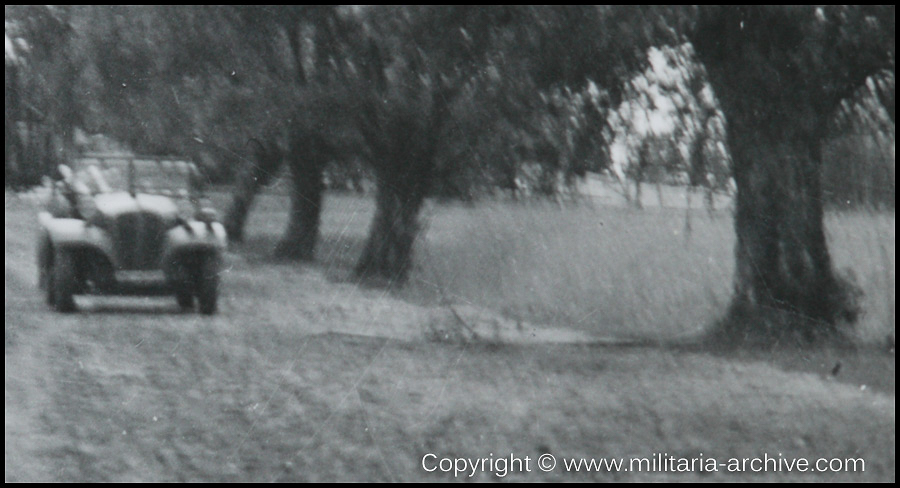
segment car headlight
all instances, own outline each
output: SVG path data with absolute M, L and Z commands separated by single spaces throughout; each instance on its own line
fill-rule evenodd
M 196 220 L 209 224 L 218 220 L 218 216 L 216 211 L 212 208 L 204 207 L 197 211 L 195 216 Z

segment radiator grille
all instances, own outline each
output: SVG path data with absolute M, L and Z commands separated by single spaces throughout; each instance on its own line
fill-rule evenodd
M 115 246 L 120 270 L 146 270 L 158 268 L 161 256 L 164 234 L 166 230 L 164 219 L 153 213 L 147 212 L 135 212 L 119 215 L 115 221 Z

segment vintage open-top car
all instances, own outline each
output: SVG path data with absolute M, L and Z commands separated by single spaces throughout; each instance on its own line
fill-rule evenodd
M 193 309 L 195 301 L 202 314 L 216 313 L 222 257 L 227 242 L 225 230 L 210 207 L 203 205 L 204 198 L 199 193 L 198 172 L 193 164 L 171 158 L 106 156 L 94 156 L 76 161 L 82 166 L 74 170 L 66 166 L 60 166 L 61 179 L 55 183 L 46 210 L 39 213 L 40 231 L 38 252 L 39 284 L 45 290 L 47 303 L 62 313 L 76 311 L 74 296 L 84 294 L 115 295 L 174 295 L 182 310 Z M 107 181 L 123 172 L 127 174 L 124 190 L 115 190 Z M 142 177 L 139 173 L 149 169 L 152 176 Z M 186 182 L 186 187 L 177 188 L 179 182 Z

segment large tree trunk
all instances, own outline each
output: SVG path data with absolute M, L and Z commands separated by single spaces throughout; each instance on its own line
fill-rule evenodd
M 736 252 L 735 293 L 730 311 L 720 329 L 726 338 L 738 341 L 775 342 L 790 338 L 808 340 L 835 335 L 839 324 L 856 320 L 860 293 L 854 285 L 838 278 L 833 270 L 824 232 L 821 172 L 822 159 L 820 146 L 827 124 L 848 86 L 861 80 L 836 81 L 847 74 L 829 71 L 833 66 L 805 51 L 804 36 L 815 36 L 819 25 L 812 10 L 783 11 L 764 7 L 725 7 L 702 15 L 692 40 L 726 116 L 734 177 L 737 185 L 735 227 L 737 237 Z M 800 26 L 809 26 L 809 32 L 801 32 Z
M 236 185 L 231 203 L 225 215 L 224 225 L 230 241 L 242 243 L 247 219 L 254 200 L 261 188 L 269 184 L 278 174 L 284 158 L 283 152 L 274 141 L 265 145 L 255 140 L 250 141 L 254 146 L 254 160 L 248 161 L 241 169 L 236 178 Z
M 771 138 L 760 132 L 736 130 L 731 137 L 737 187 L 735 226 L 737 238 L 736 255 L 735 293 L 729 317 L 724 323 L 733 337 L 754 335 L 759 338 L 776 340 L 799 333 L 799 338 L 810 339 L 833 333 L 837 323 L 854 321 L 859 311 L 858 304 L 859 293 L 854 286 L 839 279 L 833 270 L 824 232 L 819 141 L 799 138 Z
M 377 183 L 376 200 L 376 211 L 369 230 L 369 234 L 355 271 L 360 276 L 384 279 L 390 284 L 406 282 L 412 267 L 414 245 L 420 229 L 418 216 L 435 174 L 437 148 L 441 138 L 443 124 L 452 118 L 448 107 L 465 84 L 459 83 L 449 87 L 429 88 L 430 104 L 424 104 L 420 93 L 410 92 L 402 99 L 388 102 L 388 98 L 377 97 L 362 111 L 372 123 L 357 126 L 367 144 Z M 374 66 L 379 66 L 380 93 L 387 94 L 384 66 L 379 58 Z
M 324 144 L 314 141 L 297 141 L 291 151 L 290 171 L 291 175 L 291 206 L 288 223 L 284 234 L 275 249 L 275 256 L 282 259 L 308 261 L 314 260 L 315 248 L 318 240 L 324 188 L 323 171 L 330 155 Z
M 356 269 L 358 275 L 386 279 L 392 283 L 406 281 L 412 266 L 413 247 L 420 228 L 418 216 L 425 198 L 427 178 L 404 177 L 390 174 L 386 171 L 381 171 L 377 176 L 376 212 L 371 225 L 368 238 Z

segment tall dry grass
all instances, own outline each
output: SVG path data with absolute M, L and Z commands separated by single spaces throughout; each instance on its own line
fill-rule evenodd
M 415 299 L 434 299 L 437 286 L 443 286 L 445 294 L 455 301 L 480 305 L 522 320 L 573 327 L 601 334 L 649 336 L 662 338 L 701 331 L 723 311 L 731 291 L 733 234 L 728 213 L 695 212 L 687 232 L 684 209 L 597 207 L 588 205 L 564 206 L 541 202 L 521 204 L 495 202 L 468 209 L 458 207 L 437 210 L 419 250 L 420 266 L 414 276 L 418 283 L 404 292 Z
M 460 204 L 431 205 L 424 213 L 425 230 L 416 248 L 416 265 L 408 285 L 395 293 L 406 299 L 425 304 L 439 304 L 446 300 L 488 308 L 523 321 L 572 327 L 603 335 L 635 336 L 665 338 L 701 332 L 724 313 L 731 295 L 734 264 L 734 231 L 730 209 L 717 210 L 647 207 L 642 210 L 614 205 L 597 205 L 587 200 L 579 204 L 561 205 L 548 201 L 522 202 L 490 201 L 471 206 Z M 856 326 L 863 341 L 880 342 L 894 331 L 895 230 L 893 213 L 856 212 L 827 214 L 826 227 L 833 260 L 839 270 L 849 270 L 865 293 L 863 306 L 865 313 Z M 336 279 L 353 281 L 352 268 L 362 248 L 374 208 L 370 198 L 330 193 L 326 199 L 316 265 Z M 260 254 L 275 242 L 284 226 L 288 204 L 283 196 L 267 196 L 253 209 L 246 248 Z

